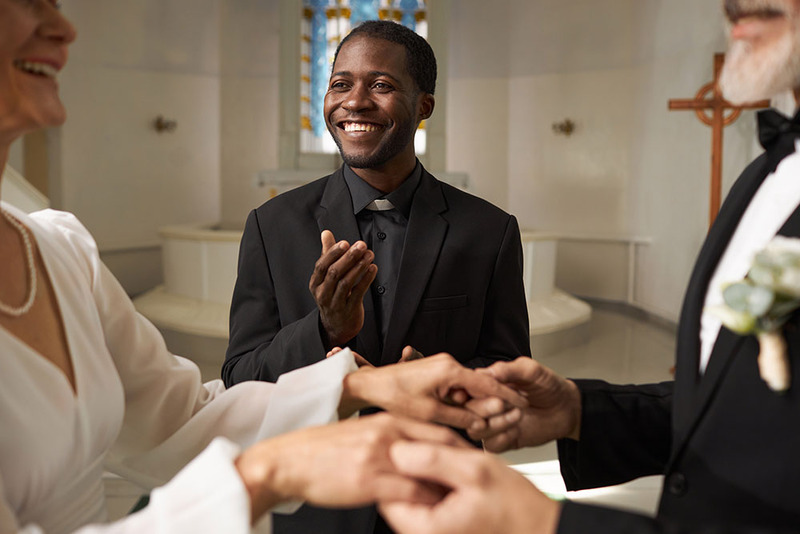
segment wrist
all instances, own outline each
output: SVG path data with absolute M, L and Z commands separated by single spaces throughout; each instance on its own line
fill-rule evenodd
M 346 375 L 343 379 L 343 386 L 338 411 L 340 420 L 346 418 L 358 411 L 369 406 L 367 388 L 368 390 L 370 368 L 366 367 L 362 367 L 357 370 Z
M 251 507 L 251 521 L 254 525 L 260 517 L 276 506 L 289 500 L 289 496 L 284 496 L 276 489 L 279 487 L 277 483 L 279 462 L 275 461 L 274 451 L 270 451 L 260 443 L 246 450 L 235 459 L 234 465 L 237 470 L 250 499 Z
M 318 321 L 318 330 L 322 344 L 325 350 L 328 351 L 337 345 L 332 343 L 331 337 L 324 323 L 320 314 Z
M 577 441 L 580 439 L 580 435 L 582 416 L 582 404 L 580 391 L 574 381 L 570 380 L 566 380 L 569 391 L 570 406 L 569 413 L 571 413 L 569 431 L 565 437 Z

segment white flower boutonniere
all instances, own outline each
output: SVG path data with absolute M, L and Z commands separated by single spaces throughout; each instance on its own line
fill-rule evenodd
M 800 239 L 776 236 L 765 249 L 757 254 L 747 275 L 743 280 L 728 284 L 722 289 L 725 305 L 709 308 L 709 312 L 720 318 L 724 326 L 741 335 L 756 335 L 760 348 L 758 364 L 761 377 L 774 392 L 786 392 L 790 385 L 790 373 L 786 343 L 782 329 L 794 311 L 800 308 Z

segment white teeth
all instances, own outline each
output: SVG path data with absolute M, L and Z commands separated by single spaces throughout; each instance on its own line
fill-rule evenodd
M 54 78 L 58 75 L 58 70 L 49 64 L 24 61 L 18 61 L 14 61 L 14 65 L 21 70 L 31 73 L 45 76 L 50 78 Z
M 344 124 L 344 130 L 347 132 L 370 132 L 378 130 L 380 128 L 376 125 L 372 124 L 356 123 L 349 122 Z

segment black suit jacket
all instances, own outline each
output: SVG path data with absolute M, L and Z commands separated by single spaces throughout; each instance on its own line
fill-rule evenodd
M 423 170 L 409 218 L 393 311 L 382 352 L 371 293 L 364 296 L 365 323 L 351 347 L 376 365 L 395 363 L 405 345 L 411 345 L 426 355 L 446 351 L 468 367 L 486 366 L 499 359 L 512 359 L 520 355 L 530 355 L 528 317 L 522 277 L 522 250 L 517 219 L 487 202 L 441 182 Z M 276 197 L 249 213 L 240 248 L 238 274 L 231 306 L 230 339 L 222 374 L 227 386 L 249 379 L 275 381 L 282 373 L 323 360 L 326 353 L 320 331 L 318 309 L 307 285 L 321 251 L 320 234 L 323 229 L 331 230 L 338 241 L 344 239 L 352 243 L 361 238 L 341 168 L 336 173 Z
M 583 393 L 584 414 L 580 442 L 564 440 L 558 444 L 563 474 L 569 490 L 620 483 L 642 476 L 662 473 L 666 475 L 657 519 L 568 502 L 563 511 L 558 532 L 723 532 L 742 533 L 800 531 L 800 404 L 800 321 L 795 316 L 785 328 L 792 371 L 792 388 L 782 396 L 771 391 L 760 377 L 757 366 L 758 344 L 754 336 L 740 336 L 722 328 L 704 374 L 699 374 L 700 320 L 707 287 L 717 265 L 743 213 L 764 178 L 765 156 L 759 157 L 743 173 L 730 192 L 700 252 L 685 297 L 678 329 L 676 381 L 645 386 L 614 386 L 598 381 L 578 381 Z M 800 211 L 798 207 L 778 233 L 788 236 L 800 236 Z
M 530 353 L 529 324 L 522 275 L 522 250 L 517 219 L 487 202 L 436 180 L 423 169 L 409 218 L 393 310 L 382 351 L 371 294 L 364 296 L 365 325 L 350 346 L 376 366 L 397 362 L 404 346 L 409 344 L 426 355 L 447 351 L 465 366 L 476 368 Z M 353 243 L 361 238 L 343 172 L 341 168 L 336 173 L 276 197 L 249 214 L 241 243 L 238 274 L 231 307 L 230 339 L 222 374 L 227 386 L 250 379 L 275 381 L 281 374 L 322 360 L 326 353 L 320 333 L 318 308 L 307 286 L 316 262 L 321 253 L 320 234 L 325 228 L 332 231 L 336 239 Z M 351 510 L 328 510 L 305 506 L 294 515 L 273 517 L 275 534 L 299 533 L 372 534 L 377 515 L 374 507 Z

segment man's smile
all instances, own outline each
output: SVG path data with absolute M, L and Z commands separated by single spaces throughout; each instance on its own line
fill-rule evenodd
M 374 132 L 385 129 L 385 127 L 379 124 L 368 122 L 340 121 L 338 127 L 349 133 L 368 132 Z

